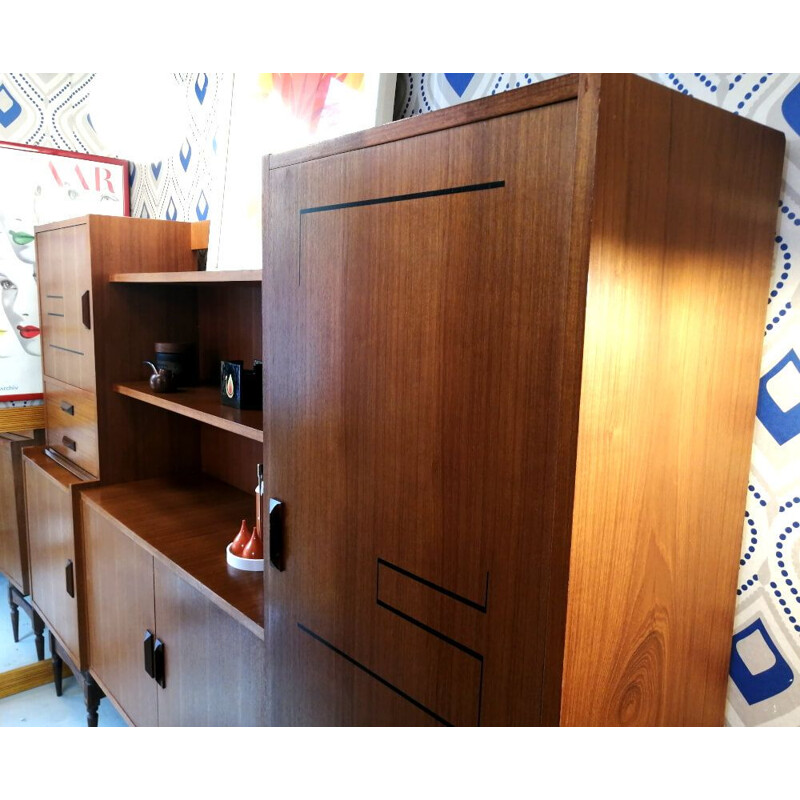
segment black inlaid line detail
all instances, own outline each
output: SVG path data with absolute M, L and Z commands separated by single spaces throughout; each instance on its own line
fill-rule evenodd
M 437 721 L 446 726 L 452 727 L 453 725 L 445 719 L 365 666 L 317 634 L 298 622 L 297 627 L 302 631 L 314 639 L 342 657 L 350 663 L 364 672 Z
M 403 612 L 382 600 L 376 599 L 377 605 L 395 614 L 406 621 L 437 637 L 441 640 L 483 663 L 483 656 L 475 651 L 417 619 Z
M 65 315 L 63 314 L 51 312 L 47 312 L 47 315 L 49 316 L 58 317 L 62 317 L 62 319 Z
M 300 215 L 350 208 L 420 199 L 501 188 L 505 187 L 505 181 L 494 181 L 485 183 L 446 188 L 442 189 L 383 197 L 314 207 L 300 209 Z
M 46 298 L 51 299 L 64 299 L 63 296 L 59 295 L 54 295 L 48 294 L 47 293 Z
M 397 572 L 402 575 L 418 582 L 445 595 L 481 612 L 486 613 L 488 602 L 488 590 L 489 574 L 487 571 L 486 586 L 486 592 L 484 602 L 482 605 L 471 600 L 410 572 L 381 558 L 377 558 L 378 564 L 384 566 Z
M 52 344 L 49 344 L 49 347 L 63 351 L 75 354 L 81 355 L 85 355 L 84 352 Z

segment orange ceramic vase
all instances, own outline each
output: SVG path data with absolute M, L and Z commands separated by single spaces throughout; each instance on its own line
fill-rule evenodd
M 263 543 L 260 530 L 257 525 L 253 530 L 253 533 L 242 554 L 242 558 L 253 559 L 263 559 Z
M 236 556 L 243 557 L 243 553 L 251 538 L 251 535 L 246 523 L 246 519 L 242 519 L 241 526 L 239 532 L 231 544 L 231 553 Z

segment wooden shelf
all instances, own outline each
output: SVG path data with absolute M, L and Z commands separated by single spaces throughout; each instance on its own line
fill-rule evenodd
M 255 521 L 255 494 L 248 494 L 206 476 L 185 480 L 162 478 L 106 486 L 86 491 L 82 495 L 90 505 L 234 619 L 263 639 L 263 572 L 238 571 L 226 563 L 226 546 L 235 536 L 244 517 L 251 526 Z
M 185 388 L 173 393 L 155 393 L 150 389 L 148 381 L 138 381 L 112 385 L 113 389 L 118 393 L 239 435 L 263 443 L 263 413 L 259 410 L 240 410 L 222 405 L 220 401 L 220 391 L 218 386 L 204 386 Z
M 262 279 L 262 270 L 211 270 L 209 271 L 154 272 L 130 273 L 116 273 L 109 276 L 109 283 L 176 284 L 198 285 L 226 283 L 260 283 Z

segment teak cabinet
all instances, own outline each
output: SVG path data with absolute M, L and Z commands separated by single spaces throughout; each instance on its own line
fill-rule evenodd
M 722 724 L 743 514 L 784 142 L 777 132 L 631 75 L 566 77 L 268 158 L 265 165 L 264 343 L 266 492 L 282 501 L 282 518 L 272 525 L 277 568 L 265 573 L 265 629 L 268 720 L 273 724 L 700 725 Z
M 112 501 L 113 489 L 84 492 L 84 531 L 87 566 L 87 616 L 91 640 L 103 644 L 92 650 L 92 668 L 106 693 L 134 725 L 186 726 L 261 725 L 263 721 L 263 639 L 227 614 L 176 573 L 170 561 L 153 555 L 153 551 L 102 512 Z M 95 504 L 95 496 L 103 496 L 102 505 Z
M 238 573 L 226 565 L 225 550 L 245 517 L 254 524 L 256 465 L 261 461 L 262 413 L 222 407 L 219 392 L 219 360 L 240 358 L 249 362 L 261 356 L 260 272 L 199 273 L 194 248 L 203 247 L 194 225 L 155 220 L 91 216 L 36 228 L 43 326 L 47 447 L 25 450 L 26 492 L 37 508 L 29 517 L 31 553 L 38 552 L 40 577 L 33 571 L 32 594 L 66 655 L 103 691 L 129 721 L 138 725 L 213 725 L 258 724 L 263 718 L 263 577 L 257 573 Z M 155 394 L 149 387 L 144 361 L 154 358 L 155 342 L 190 342 L 195 345 L 200 383 L 169 394 Z M 143 638 L 147 630 L 162 643 L 147 666 L 164 684 L 163 688 L 143 670 Z

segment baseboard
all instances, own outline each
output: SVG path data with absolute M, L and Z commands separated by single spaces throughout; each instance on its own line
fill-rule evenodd
M 53 666 L 50 658 L 42 661 L 20 667 L 0 674 L 0 698 L 6 697 L 53 682 Z M 73 674 L 66 665 L 62 665 L 62 674 L 65 678 Z

